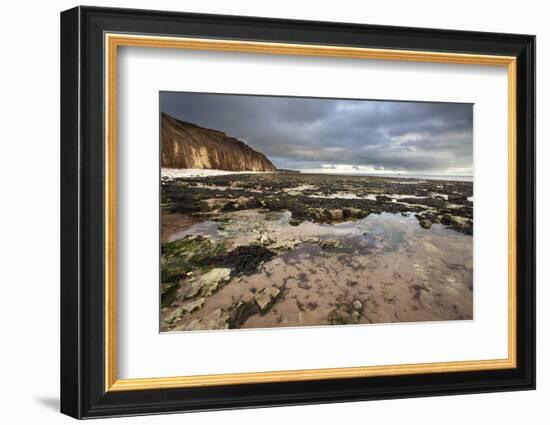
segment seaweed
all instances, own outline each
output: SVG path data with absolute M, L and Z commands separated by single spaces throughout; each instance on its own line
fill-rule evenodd
M 214 264 L 218 267 L 228 267 L 232 269 L 232 276 L 243 274 L 246 275 L 250 275 L 255 273 L 261 264 L 272 259 L 277 253 L 258 245 L 250 245 L 248 246 L 240 246 L 231 251 L 221 255 L 214 256 L 208 260 L 208 264 Z

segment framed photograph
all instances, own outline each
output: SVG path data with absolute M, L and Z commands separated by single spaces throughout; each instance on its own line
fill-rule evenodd
M 62 196 L 61 363 L 61 412 L 79 418 L 535 389 L 535 36 L 119 9 L 79 7 L 61 13 L 61 192 Z

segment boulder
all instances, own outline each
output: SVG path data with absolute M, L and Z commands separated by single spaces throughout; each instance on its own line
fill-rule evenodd
M 323 221 L 329 218 L 329 214 L 326 212 L 328 211 L 323 208 L 307 208 L 305 211 L 305 215 L 310 219 L 318 222 Z
M 343 211 L 342 209 L 331 209 L 333 210 L 328 210 L 328 214 L 331 220 L 338 221 L 339 221 L 343 220 L 344 216 Z
M 351 207 L 347 207 L 342 209 L 344 218 L 355 218 L 360 219 L 365 217 L 369 214 L 366 212 L 358 208 Z
M 456 216 L 452 216 L 446 213 L 441 219 L 441 223 L 448 227 L 449 227 L 461 233 L 468 235 L 473 235 L 473 221 L 469 219 L 462 217 Z
M 429 220 L 433 223 L 440 223 L 439 217 L 433 213 L 427 212 L 425 213 L 424 214 L 424 218 L 428 219 Z
M 420 226 L 425 229 L 430 229 L 432 226 L 432 222 L 430 220 L 426 219 L 420 219 L 419 222 Z

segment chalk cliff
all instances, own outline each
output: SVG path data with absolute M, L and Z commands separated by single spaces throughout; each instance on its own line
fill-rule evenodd
M 266 156 L 250 147 L 243 142 L 220 131 L 201 127 L 191 123 L 178 120 L 162 112 L 161 119 L 161 167 L 166 168 L 180 168 L 215 169 L 233 171 L 274 171 L 277 169 Z

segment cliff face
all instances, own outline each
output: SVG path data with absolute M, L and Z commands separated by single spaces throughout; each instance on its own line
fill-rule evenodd
M 178 120 L 162 112 L 161 119 L 161 167 L 166 168 L 184 168 L 215 169 L 233 171 L 276 171 L 275 167 L 266 156 L 254 150 L 241 141 L 229 136 L 222 132 L 200 127 L 196 125 Z

